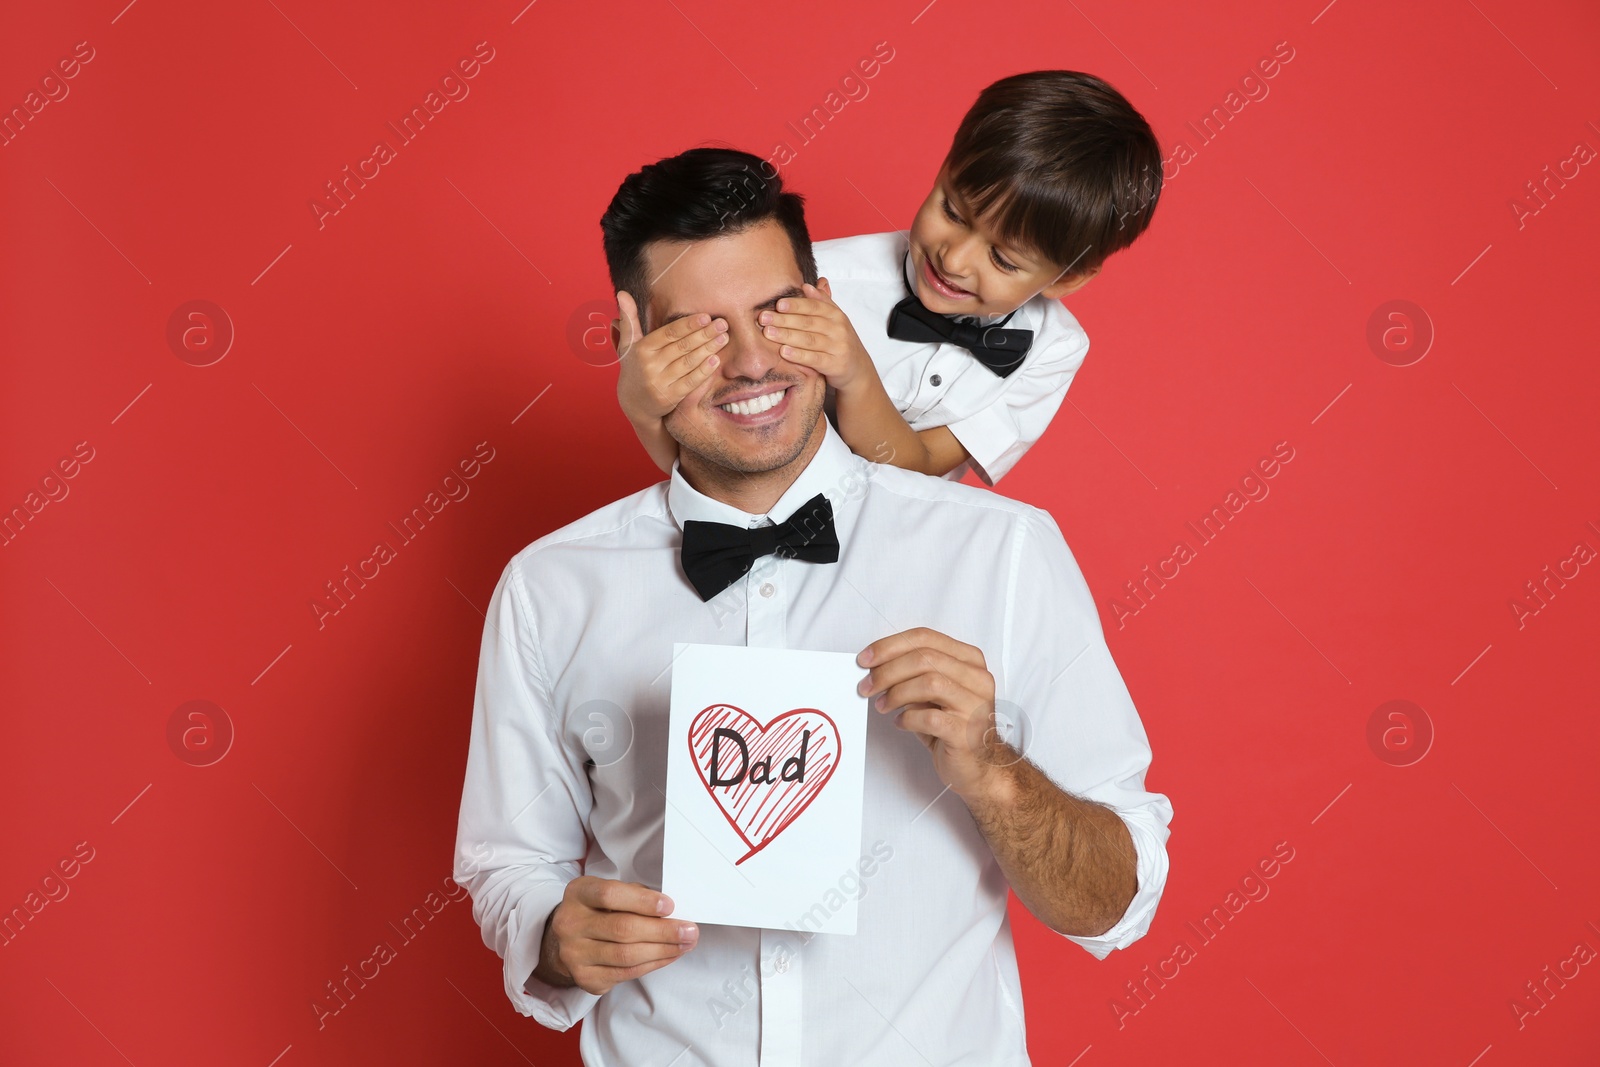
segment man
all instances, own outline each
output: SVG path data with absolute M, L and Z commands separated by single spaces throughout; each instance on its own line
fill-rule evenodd
M 1008 885 L 1038 919 L 1101 958 L 1147 931 L 1166 879 L 1169 801 L 1143 789 L 1151 750 L 1105 643 L 1089 591 L 1049 514 L 983 490 L 856 458 L 823 416 L 824 378 L 782 358 L 757 317 L 817 278 L 800 200 L 753 155 L 699 148 L 649 166 L 625 180 L 602 221 L 609 265 L 637 355 L 670 347 L 697 363 L 700 345 L 717 345 L 717 366 L 666 420 L 680 452 L 670 478 L 533 542 L 506 565 L 486 615 L 454 875 L 471 893 L 486 943 L 503 958 L 507 994 L 519 1011 L 558 1031 L 585 1019 L 579 1047 L 587 1065 L 1027 1064 L 1022 1001 L 1006 908 Z M 704 926 L 673 919 L 661 882 L 671 652 L 675 641 L 857 652 L 869 705 L 861 864 L 839 873 L 841 890 L 859 896 L 857 936 L 815 935 L 799 915 L 789 930 Z M 704 544 L 710 522 L 726 543 L 749 542 L 743 562 L 724 568 Z

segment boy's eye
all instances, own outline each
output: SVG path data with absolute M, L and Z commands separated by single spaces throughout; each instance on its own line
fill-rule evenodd
M 1009 272 L 1013 272 L 1020 268 L 1010 263 L 996 250 L 991 247 L 991 257 L 998 267 L 1003 270 Z
M 941 197 L 941 202 L 945 216 L 951 221 L 959 223 L 961 220 L 952 209 L 947 198 Z

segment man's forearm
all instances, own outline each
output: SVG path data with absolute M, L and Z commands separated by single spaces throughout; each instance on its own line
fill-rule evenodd
M 1115 810 L 1064 792 L 1030 761 L 1020 759 L 1006 767 L 996 768 L 991 787 L 967 802 L 979 830 L 983 833 L 1016 895 L 1032 914 L 1057 932 L 1077 936 L 1099 936 L 1119 922 L 1137 890 L 1137 853 L 1127 827 Z

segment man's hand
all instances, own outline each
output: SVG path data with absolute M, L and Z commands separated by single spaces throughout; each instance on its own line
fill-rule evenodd
M 915 732 L 931 751 L 938 776 L 963 799 L 1020 901 L 1042 922 L 1064 935 L 1097 937 L 1109 931 L 1124 916 L 1138 889 L 1137 850 L 1125 821 L 1109 806 L 1069 794 L 1014 748 L 1001 740 L 994 726 L 994 680 L 979 649 L 929 629 L 917 627 L 869 644 L 856 659 L 872 672 L 857 688 L 862 695 L 878 694 L 876 711 L 900 713 L 895 725 Z
M 995 683 L 980 649 L 930 629 L 917 627 L 873 642 L 857 656 L 857 664 L 872 670 L 857 688 L 862 696 L 875 696 L 873 707 L 880 713 L 898 712 L 896 727 L 915 732 L 932 753 L 936 772 L 951 790 L 970 802 L 1004 785 L 1005 776 L 997 772 L 1020 761 L 1022 755 L 1001 740 L 994 723 Z
M 720 361 L 716 354 L 727 342 L 727 321 L 701 313 L 681 318 L 643 336 L 637 307 L 627 291 L 617 292 L 620 319 L 614 321 L 615 341 L 621 362 L 618 384 L 618 402 L 635 427 L 661 422 L 680 402 L 708 379 Z
M 876 378 L 876 371 L 869 356 L 845 313 L 831 300 L 831 290 L 826 278 L 820 278 L 818 285 L 803 284 L 804 298 L 786 297 L 777 302 L 775 311 L 764 311 L 758 316 L 766 337 L 780 343 L 783 359 L 817 370 L 837 392 L 848 392 L 868 375 Z
M 563 898 L 547 921 L 539 963 L 532 976 L 554 987 L 575 986 L 600 996 L 622 981 L 632 980 L 675 961 L 697 944 L 698 928 L 692 923 L 664 918 L 674 907 L 669 897 L 638 883 L 584 876 L 567 883 Z

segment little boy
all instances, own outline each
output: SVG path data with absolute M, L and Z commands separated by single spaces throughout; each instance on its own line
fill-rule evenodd
M 1087 285 L 1111 254 L 1127 246 L 1148 227 L 1161 189 L 1161 149 L 1146 121 L 1114 88 L 1096 77 L 1073 71 L 1039 71 L 1007 77 L 986 88 L 963 119 L 933 185 L 910 230 L 816 242 L 817 284 L 759 314 L 765 337 L 779 345 L 782 358 L 817 370 L 828 380 L 832 420 L 851 449 L 866 458 L 953 479 L 972 469 L 992 487 L 1044 433 L 1086 352 L 1089 339 L 1059 299 Z M 710 336 L 691 352 L 643 344 L 647 358 L 622 360 L 618 399 L 651 457 L 670 473 L 677 448 L 660 421 L 711 374 L 718 340 Z M 618 292 L 621 337 L 641 336 L 637 310 L 627 292 Z

